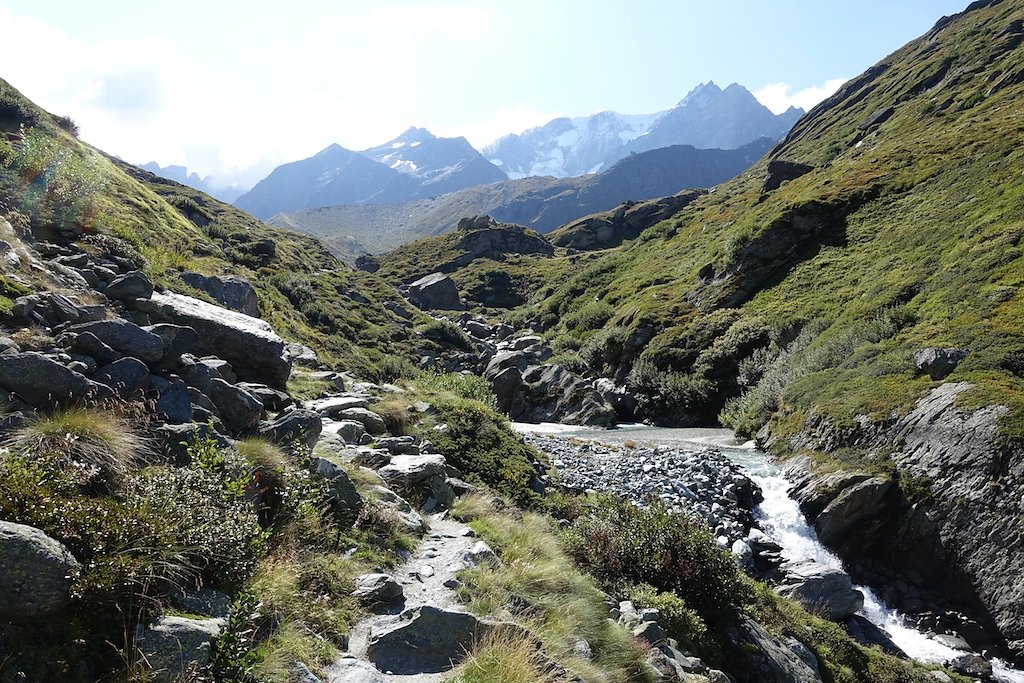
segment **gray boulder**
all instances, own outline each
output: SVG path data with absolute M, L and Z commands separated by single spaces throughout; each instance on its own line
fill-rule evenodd
M 349 654 L 342 654 L 326 672 L 326 683 L 384 683 L 385 678 L 374 666 Z
M 143 329 L 160 337 L 163 343 L 163 359 L 164 364 L 176 361 L 184 354 L 192 352 L 200 346 L 200 341 L 198 333 L 190 327 L 165 323 L 159 323 L 153 325 L 145 326 Z
M 806 646 L 792 638 L 781 640 L 772 636 L 760 625 L 749 619 L 745 619 L 736 638 L 748 646 L 751 652 L 750 663 L 752 676 L 749 680 L 756 680 L 763 683 L 821 683 L 822 679 L 815 656 Z
M 865 597 L 860 591 L 853 589 L 849 575 L 840 570 L 831 568 L 811 560 L 807 560 L 796 563 L 787 563 L 783 568 L 786 574 L 783 582 L 778 588 L 779 593 L 798 602 L 808 610 L 832 621 L 843 621 L 863 607 Z
M 138 643 L 139 649 L 151 668 L 154 680 L 168 683 L 183 675 L 207 664 L 209 660 L 211 640 L 219 635 L 224 623 L 224 619 L 214 618 L 201 620 L 172 616 L 163 616 L 154 624 L 145 629 Z
M 339 420 L 356 421 L 363 425 L 366 431 L 372 435 L 379 435 L 387 433 L 387 427 L 382 417 L 378 414 L 370 410 L 363 408 L 349 408 L 339 412 L 337 416 Z
M 45 407 L 56 404 L 65 405 L 83 398 L 105 398 L 111 395 L 111 389 L 105 385 L 95 382 L 40 353 L 31 351 L 0 356 L 0 386 L 15 394 L 35 408 Z
M 239 386 L 252 394 L 260 400 L 266 410 L 277 412 L 289 409 L 296 404 L 294 400 L 286 393 L 269 387 L 264 384 L 240 382 Z
M 297 343 L 291 343 L 286 346 L 286 352 L 295 366 L 312 369 L 320 368 L 320 362 L 314 350 L 307 346 Z
M 193 415 L 191 400 L 188 388 L 182 380 L 175 379 L 159 390 L 157 401 L 155 407 L 155 412 L 169 422 L 173 424 L 181 424 L 191 422 Z
M 70 601 L 69 587 L 72 574 L 80 568 L 80 564 L 66 547 L 37 528 L 0 520 L 0 615 L 18 619 L 28 619 L 51 616 L 62 611 Z
M 319 438 L 323 426 L 320 418 L 315 412 L 299 409 L 279 414 L 274 420 L 261 422 L 257 428 L 257 434 L 275 443 L 286 446 L 295 443 L 300 443 L 308 448 L 312 448 Z
M 208 294 L 226 308 L 254 317 L 259 317 L 259 302 L 257 293 L 248 281 L 240 277 L 231 275 L 223 276 L 207 276 L 193 272 L 186 272 L 181 275 L 182 282 Z
M 762 188 L 764 192 L 768 192 L 778 188 L 784 183 L 800 177 L 814 170 L 814 167 L 806 164 L 780 159 L 774 159 L 768 163 L 767 174 L 764 180 Z
M 384 481 L 393 486 L 404 488 L 412 488 L 434 476 L 446 476 L 446 461 L 443 455 L 436 454 L 426 455 L 399 455 L 392 457 L 390 463 L 380 468 L 378 473 Z
M 102 341 L 91 332 L 84 332 L 74 335 L 68 335 L 66 338 L 70 339 L 70 348 L 74 351 L 90 356 L 100 365 L 107 365 L 123 357 L 122 354 L 116 351 Z
M 330 421 L 324 428 L 324 432 L 335 435 L 346 444 L 352 444 L 357 445 L 363 443 L 363 439 L 367 432 L 362 422 L 349 420 Z
M 377 504 L 395 516 L 403 532 L 415 536 L 422 536 L 425 531 L 426 526 L 422 518 L 406 500 L 390 489 L 384 486 L 371 486 L 367 489 Z
M 915 367 L 918 372 L 928 374 L 931 379 L 936 380 L 943 379 L 953 372 L 959 364 L 968 354 L 968 350 L 956 348 L 940 348 L 930 347 L 914 351 L 913 358 Z
M 259 423 L 264 411 L 261 401 L 247 391 L 222 379 L 212 379 L 209 397 L 216 407 L 226 427 L 233 432 L 239 433 L 256 427 Z
M 120 300 L 149 299 L 155 290 L 152 280 L 144 272 L 136 270 L 120 275 L 110 282 L 104 292 L 109 299 Z
M 349 524 L 354 523 L 364 505 L 362 497 L 355 487 L 351 479 L 343 469 L 327 459 L 318 457 L 312 459 L 309 466 L 312 472 L 326 480 L 331 490 L 330 506 L 335 516 Z
M 527 635 L 521 627 L 511 624 L 483 621 L 468 613 L 444 610 L 425 605 L 403 613 L 401 621 L 380 632 L 372 633 L 367 650 L 367 657 L 378 669 L 399 674 L 437 673 L 449 670 L 463 660 L 477 642 L 498 629 L 508 629 Z
M 133 323 L 123 319 L 109 319 L 84 323 L 71 326 L 68 331 L 74 333 L 91 332 L 104 343 L 113 349 L 125 355 L 137 358 L 147 363 L 153 363 L 158 361 L 163 357 L 164 349 L 164 342 L 159 336 L 145 330 Z
M 822 511 L 815 520 L 815 526 L 820 540 L 826 544 L 834 544 L 840 542 L 849 531 L 861 523 L 878 516 L 885 510 L 888 503 L 887 495 L 892 487 L 892 480 L 881 477 L 872 477 L 843 489 Z
M 154 321 L 174 323 L 191 327 L 199 333 L 200 341 L 199 353 L 214 354 L 228 361 L 242 379 L 265 383 L 277 389 L 284 389 L 291 371 L 291 359 L 285 351 L 286 344 L 266 322 L 250 316 L 186 296 L 167 292 L 154 294 L 152 299 L 146 303 L 145 309 Z
M 132 357 L 125 357 L 98 369 L 92 379 L 111 388 L 120 396 L 124 398 L 132 397 L 145 389 L 149 376 L 149 368 L 141 361 Z
M 409 285 L 408 292 L 408 299 L 418 307 L 424 310 L 462 310 L 463 306 L 460 299 L 458 289 L 450 277 L 442 273 L 436 272 L 418 279 Z
M 404 592 L 402 587 L 391 575 L 379 573 L 364 574 L 356 578 L 356 588 L 351 594 L 366 604 L 390 604 L 404 599 Z
M 306 401 L 303 406 L 308 410 L 316 412 L 323 417 L 332 418 L 336 418 L 344 411 L 350 408 L 366 408 L 370 402 L 369 398 L 364 396 L 345 395 L 341 395 Z

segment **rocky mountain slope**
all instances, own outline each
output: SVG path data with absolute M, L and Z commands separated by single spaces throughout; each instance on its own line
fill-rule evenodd
M 631 153 L 679 145 L 688 145 L 701 149 L 735 149 L 764 137 L 778 141 L 802 114 L 803 110 L 793 109 L 776 116 L 757 101 L 749 91 L 735 83 L 723 90 L 710 81 L 698 86 L 670 110 L 646 115 L 624 115 L 608 111 L 584 117 L 554 119 L 543 126 L 503 137 L 483 149 L 482 154 L 512 178 L 549 175 L 560 178 L 601 172 Z
M 463 217 L 488 214 L 503 222 L 519 224 L 544 232 L 588 214 L 609 209 L 626 200 L 640 200 L 672 194 L 684 188 L 709 187 L 732 177 L 756 162 L 773 143 L 763 138 L 734 150 L 702 150 L 687 146 L 677 146 L 629 155 L 602 173 L 572 178 L 529 177 L 474 187 L 427 200 L 397 204 L 366 204 L 355 206 L 330 206 L 273 216 L 269 224 L 304 232 L 319 238 L 339 256 L 351 258 L 352 241 L 367 248 L 371 253 L 381 253 L 411 240 L 449 231 Z
M 149 162 L 138 167 L 156 175 L 199 190 L 224 202 L 231 203 L 247 190 L 237 185 L 214 185 L 210 177 L 201 177 L 197 172 L 190 172 L 188 168 L 178 165 L 162 166 L 156 162 Z
M 537 288 L 530 304 L 509 316 L 543 332 L 561 367 L 604 376 L 632 396 L 631 417 L 678 424 L 720 421 L 757 438 L 780 457 L 803 455 L 792 464 L 807 477 L 805 506 L 824 534 L 866 579 L 897 576 L 892 597 L 897 605 L 926 622 L 949 623 L 943 615 L 921 614 L 915 591 L 935 591 L 972 620 L 974 642 L 1007 655 L 1024 657 L 1024 614 L 1021 607 L 1024 423 L 1020 279 L 1024 266 L 1019 249 L 1024 160 L 1018 141 L 1022 132 L 1024 7 L 1020 0 L 981 0 L 874 65 L 804 116 L 762 162 L 645 230 L 631 242 L 580 265 L 532 257 L 515 263 L 522 277 L 561 266 L 572 269 L 554 289 Z
M 505 179 L 505 174 L 488 162 L 463 138 L 437 138 L 424 129 L 412 128 L 397 138 L 383 145 L 360 152 L 354 152 L 333 144 L 310 158 L 282 165 L 235 201 L 236 206 L 264 220 L 278 213 L 325 206 L 392 203 L 420 199 L 477 185 Z
M 614 496 L 588 500 L 557 488 L 541 455 L 512 433 L 485 381 L 444 367 L 505 349 L 541 346 L 510 328 L 465 318 L 477 341 L 453 323 L 426 317 L 430 301 L 457 308 L 461 301 L 437 297 L 438 278 L 397 291 L 372 274 L 347 270 L 308 237 L 276 230 L 203 194 L 107 157 L 75 139 L 73 124 L 44 112 L 0 80 L 0 440 L 0 681 L 225 681 L 270 683 L 414 680 L 506 681 L 511 674 L 536 681 L 716 681 L 752 681 L 797 676 L 812 683 L 844 673 L 860 681 L 934 681 L 925 668 L 861 646 L 833 625 L 745 577 L 703 524 L 661 508 L 643 510 Z M 708 503 L 730 508 L 728 528 L 734 536 L 751 529 L 752 490 L 719 456 L 712 477 L 702 455 L 687 477 Z M 462 250 L 554 254 L 550 244 L 526 229 L 495 229 L 466 224 Z M 636 531 L 658 527 L 658 543 L 633 543 Z M 431 359 L 433 372 L 420 372 L 407 358 Z M 597 574 L 594 553 L 601 543 L 607 565 Z M 637 572 L 670 563 L 673 571 Z

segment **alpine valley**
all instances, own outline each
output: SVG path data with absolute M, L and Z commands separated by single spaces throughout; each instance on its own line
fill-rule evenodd
M 812 109 L 773 115 L 740 86 L 701 85 L 666 113 L 563 118 L 476 150 L 464 138 L 439 138 L 419 127 L 361 153 L 332 144 L 311 158 L 280 166 L 230 205 L 162 174 L 200 184 L 182 168 L 137 168 L 81 141 L 74 121 L 49 113 L 0 81 L 0 681 L 312 683 L 411 681 L 920 683 L 1024 680 L 1024 148 L 1024 0 L 978 0 L 864 71 Z

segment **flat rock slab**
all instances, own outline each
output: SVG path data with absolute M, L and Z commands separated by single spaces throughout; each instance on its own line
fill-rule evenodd
M 352 408 L 366 408 L 370 403 L 370 398 L 363 396 L 344 395 L 330 397 L 308 401 L 303 406 L 308 410 L 319 413 L 322 417 L 335 418 L 345 410 Z

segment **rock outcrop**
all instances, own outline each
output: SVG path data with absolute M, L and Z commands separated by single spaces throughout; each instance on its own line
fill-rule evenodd
M 71 576 L 82 566 L 65 546 L 34 527 L 0 520 L 0 614 L 12 619 L 28 619 L 53 616 L 66 608 L 70 601 Z
M 410 301 L 418 307 L 424 310 L 460 310 L 464 307 L 459 297 L 459 290 L 449 276 L 439 272 L 424 276 L 408 285 L 407 294 Z
M 258 318 L 260 313 L 258 296 L 255 290 L 249 282 L 243 278 L 231 275 L 213 276 L 208 276 L 193 272 L 186 272 L 181 274 L 181 280 L 186 284 L 208 294 L 221 305 L 231 310 Z

